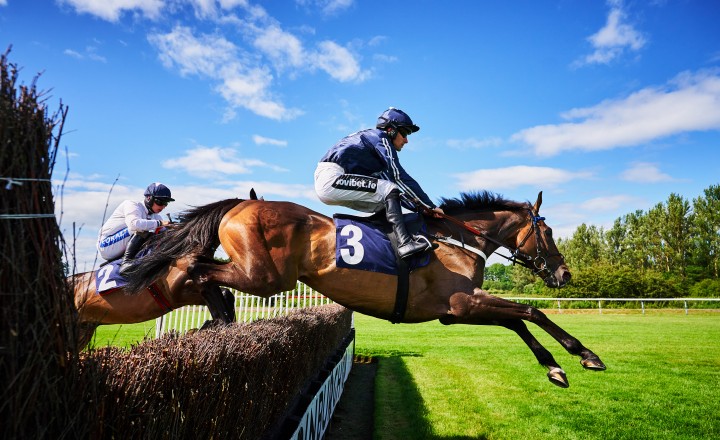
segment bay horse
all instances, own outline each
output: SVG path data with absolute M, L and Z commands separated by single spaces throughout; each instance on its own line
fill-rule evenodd
M 79 349 L 84 348 L 90 341 L 98 326 L 112 324 L 129 324 L 143 322 L 157 318 L 175 309 L 189 305 L 198 305 L 207 306 L 213 319 L 205 323 L 204 327 L 219 323 L 232 323 L 235 319 L 234 296 L 229 290 L 216 285 L 195 283 L 188 274 L 188 267 L 197 261 L 197 256 L 176 259 L 167 269 L 140 293 L 131 295 L 125 286 L 98 295 L 96 277 L 100 274 L 101 282 L 105 275 L 103 269 L 111 266 L 101 266 L 100 270 L 81 273 L 70 276 L 66 280 L 74 296 L 79 332 Z M 230 208 L 230 204 L 225 203 L 218 211 L 213 204 L 195 210 L 195 215 L 202 215 L 206 209 L 221 215 Z M 162 242 L 165 232 L 154 235 L 161 238 L 155 243 Z M 213 261 L 213 255 L 204 257 Z M 242 199 L 235 199 L 235 203 L 240 203 Z
M 227 200 L 218 202 L 172 227 L 153 247 L 153 252 L 128 271 L 128 291 L 141 291 L 157 279 L 162 279 L 180 260 L 187 264 L 187 275 L 196 286 L 225 286 L 265 298 L 293 288 L 299 280 L 349 309 L 381 319 L 392 320 L 395 309 L 398 276 L 338 267 L 336 263 L 336 226 L 331 218 L 292 202 L 255 200 Z M 490 192 L 462 193 L 460 198 L 442 200 L 440 206 L 446 214 L 443 218 L 425 217 L 428 235 L 435 240 L 428 264 L 411 272 L 406 307 L 401 322 L 414 323 L 437 320 L 444 324 L 500 325 L 517 333 L 534 354 L 538 362 L 548 369 L 547 376 L 552 383 L 561 387 L 569 386 L 566 374 L 546 348 L 531 334 L 524 321 L 532 322 L 548 333 L 570 354 L 579 356 L 582 367 L 592 370 L 605 370 L 605 366 L 597 355 L 535 308 L 493 296 L 481 289 L 486 257 L 502 246 L 512 252 L 512 259 L 532 269 L 550 287 L 562 287 L 572 277 L 552 237 L 552 231 L 538 214 L 542 201 L 542 191 L 534 204 L 510 201 Z M 223 263 L 207 259 L 221 244 L 231 261 Z
M 202 289 L 191 281 L 187 273 L 187 260 L 179 260 L 152 286 L 147 288 L 141 294 L 129 295 L 126 289 L 120 288 L 101 294 L 96 292 L 96 271 L 75 274 L 67 279 L 74 296 L 79 333 L 78 348 L 83 350 L 91 340 L 97 327 L 101 325 L 139 323 L 157 318 L 175 309 L 189 305 L 207 306 L 213 318 L 212 322 L 205 322 L 204 328 L 217 322 L 230 323 L 235 320 L 234 309 L 234 296 L 229 290 L 215 286 L 206 286 Z

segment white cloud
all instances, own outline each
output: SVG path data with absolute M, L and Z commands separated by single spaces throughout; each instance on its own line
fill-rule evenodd
M 265 137 L 258 135 L 253 135 L 253 142 L 257 145 L 269 145 L 285 147 L 288 143 L 287 141 L 274 139 Z
M 575 63 L 577 67 L 584 64 L 607 64 L 622 55 L 626 50 L 637 51 L 641 49 L 645 44 L 646 40 L 641 33 L 634 29 L 634 27 L 626 22 L 627 17 L 622 4 L 622 0 L 612 0 L 608 2 L 611 7 L 607 19 L 605 26 L 596 33 L 587 38 L 595 50 L 590 54 Z
M 205 35 L 195 36 L 190 28 L 182 26 L 176 26 L 171 33 L 150 35 L 148 39 L 159 50 L 159 58 L 167 68 L 177 67 L 182 75 L 196 75 L 218 81 L 215 89 L 229 104 L 232 110 L 238 107 L 245 108 L 261 116 L 279 120 L 291 119 L 302 113 L 298 109 L 287 109 L 283 104 L 272 97 L 269 89 L 272 82 L 272 75 L 266 67 L 256 65 L 249 55 L 242 54 L 239 48 L 221 36 L 217 35 Z
M 573 109 L 561 116 L 566 119 L 579 119 L 579 121 L 553 125 L 542 125 L 525 129 L 513 135 L 511 139 L 529 145 L 536 155 L 552 156 L 565 151 L 579 150 L 584 151 L 597 151 L 637 145 L 684 132 L 720 129 L 720 73 L 717 69 L 694 73 L 684 72 L 662 87 L 648 87 L 622 99 L 608 100 L 592 107 Z
M 366 80 L 371 72 L 361 68 L 359 60 L 349 49 L 331 41 L 320 41 L 315 48 L 308 49 L 298 37 L 282 29 L 276 20 L 260 6 L 252 5 L 246 0 L 57 0 L 72 7 L 78 13 L 88 13 L 112 22 L 118 22 L 126 12 L 156 20 L 164 11 L 168 18 L 176 17 L 184 2 L 193 8 L 196 18 L 213 22 L 218 26 L 213 34 L 201 34 L 179 23 L 169 33 L 149 33 L 148 40 L 158 51 L 158 57 L 167 68 L 176 69 L 183 75 L 198 75 L 201 79 L 215 81 L 213 89 L 228 102 L 228 107 L 223 114 L 223 122 L 236 117 L 238 108 L 244 108 L 260 116 L 278 120 L 294 119 L 303 113 L 300 109 L 286 107 L 280 98 L 273 93 L 273 68 L 280 74 L 288 73 L 291 77 L 300 72 L 324 71 L 333 79 L 343 82 Z M 236 26 L 250 44 L 243 47 L 225 37 L 222 33 L 220 25 Z M 325 11 L 334 12 L 350 7 L 353 0 L 323 0 L 315 4 Z M 93 52 L 84 53 L 76 50 L 67 50 L 66 55 L 100 61 L 106 60 Z M 242 15 L 236 15 L 237 9 L 242 9 Z
M 97 53 L 97 48 L 94 46 L 87 46 L 82 53 L 72 49 L 66 49 L 62 52 L 66 55 L 74 58 L 80 60 L 87 59 L 104 63 L 107 62 L 106 58 L 98 54 Z
M 57 0 L 61 4 L 66 4 L 74 8 L 77 13 L 84 13 L 96 16 L 110 22 L 117 22 L 124 12 L 138 13 L 150 19 L 157 19 L 164 5 L 164 0 Z
M 341 82 L 352 81 L 363 81 L 369 76 L 368 72 L 362 70 L 358 62 L 349 50 L 331 41 L 324 41 L 318 44 L 318 51 L 309 57 L 312 63 L 312 66 L 323 70 L 333 78 Z
M 639 198 L 627 195 L 615 195 L 613 196 L 599 197 L 588 200 L 582 203 L 580 207 L 585 210 L 597 213 L 613 212 L 625 207 L 637 205 L 639 203 L 643 201 Z
M 301 41 L 293 35 L 284 31 L 278 25 L 272 25 L 263 29 L 259 29 L 253 43 L 260 50 L 273 61 L 278 70 L 282 70 L 288 66 L 297 67 L 302 66 L 306 57 Z
M 588 172 L 571 172 L 555 168 L 524 166 L 513 166 L 504 168 L 488 169 L 482 169 L 465 173 L 460 173 L 453 175 L 457 180 L 457 186 L 463 191 L 467 191 L 488 188 L 495 190 L 510 189 L 525 185 L 536 186 L 541 184 L 546 187 L 555 187 L 569 182 L 576 179 L 587 179 L 593 176 Z
M 323 14 L 327 15 L 331 15 L 336 14 L 345 10 L 349 8 L 354 4 L 354 0 L 296 0 L 296 3 L 302 6 L 307 6 L 305 7 L 313 6 L 319 8 Z
M 200 147 L 186 151 L 183 157 L 165 160 L 162 164 L 163 168 L 174 169 L 181 169 L 191 175 L 209 178 L 220 177 L 223 175 L 246 174 L 252 172 L 252 168 L 261 167 L 267 167 L 277 171 L 287 171 L 282 168 L 271 165 L 256 159 L 248 159 L 237 157 L 237 151 L 230 148 L 208 147 Z
M 642 183 L 652 183 L 672 181 L 675 180 L 669 175 L 661 172 L 656 164 L 640 162 L 635 164 L 621 174 L 621 179 L 628 181 Z
M 67 49 L 63 51 L 64 54 L 77 59 L 82 59 L 84 58 L 83 55 L 76 51 L 69 49 Z
M 341 82 L 354 81 L 361 81 L 367 78 L 369 73 L 362 70 L 354 55 L 346 48 L 332 41 L 319 42 L 315 51 L 305 49 L 301 40 L 294 35 L 282 29 L 275 23 L 264 28 L 254 27 L 255 36 L 252 44 L 271 60 L 275 68 L 279 71 L 283 71 L 289 68 L 313 70 L 319 69 L 324 71 L 334 79 Z
M 238 59 L 237 48 L 233 43 L 220 36 L 210 35 L 195 36 L 190 28 L 182 26 L 177 26 L 168 34 L 150 34 L 148 40 L 159 50 L 159 58 L 167 68 L 177 67 L 182 75 L 199 75 L 215 78 L 221 77 L 220 71 L 222 67 Z

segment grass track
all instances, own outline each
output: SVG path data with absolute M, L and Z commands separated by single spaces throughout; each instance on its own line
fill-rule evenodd
M 356 314 L 357 341 L 356 353 L 380 358 L 376 386 L 375 439 L 435 438 L 445 439 L 720 439 L 720 315 L 655 314 L 649 315 L 619 315 L 575 314 L 551 315 L 552 319 L 597 353 L 609 368 L 604 372 L 584 371 L 576 357 L 570 356 L 552 339 L 532 324 L 528 327 L 551 352 L 569 375 L 570 389 L 561 389 L 551 384 L 529 350 L 516 335 L 500 327 L 444 326 L 438 323 L 397 325 Z

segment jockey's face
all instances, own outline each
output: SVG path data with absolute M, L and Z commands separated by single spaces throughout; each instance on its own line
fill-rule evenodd
M 166 204 L 162 205 L 159 204 L 155 202 L 153 202 L 152 209 L 153 212 L 157 214 L 164 210 L 167 205 Z
M 396 137 L 392 141 L 397 152 L 401 151 L 404 146 L 408 141 L 407 137 L 409 134 L 407 130 L 401 127 L 397 131 Z M 392 131 L 392 127 L 387 129 L 388 133 Z

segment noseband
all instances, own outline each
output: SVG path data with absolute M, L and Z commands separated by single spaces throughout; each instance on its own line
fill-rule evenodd
M 548 266 L 546 259 L 557 256 L 564 258 L 560 252 L 551 254 L 547 249 L 542 249 L 540 244 L 541 242 L 539 221 L 545 220 L 545 217 L 537 216 L 531 209 L 527 209 L 530 215 L 531 225 L 526 235 L 516 247 L 509 246 L 487 235 L 483 232 L 471 226 L 460 220 L 445 214 L 440 214 L 440 216 L 461 227 L 475 235 L 479 236 L 499 246 L 509 250 L 512 253 L 510 257 L 498 253 L 497 255 L 510 261 L 514 264 L 518 264 L 531 270 L 533 274 L 538 276 L 545 281 L 553 277 L 555 270 L 551 270 Z M 534 231 L 535 235 L 536 243 L 536 255 L 534 258 L 520 250 L 525 244 Z

